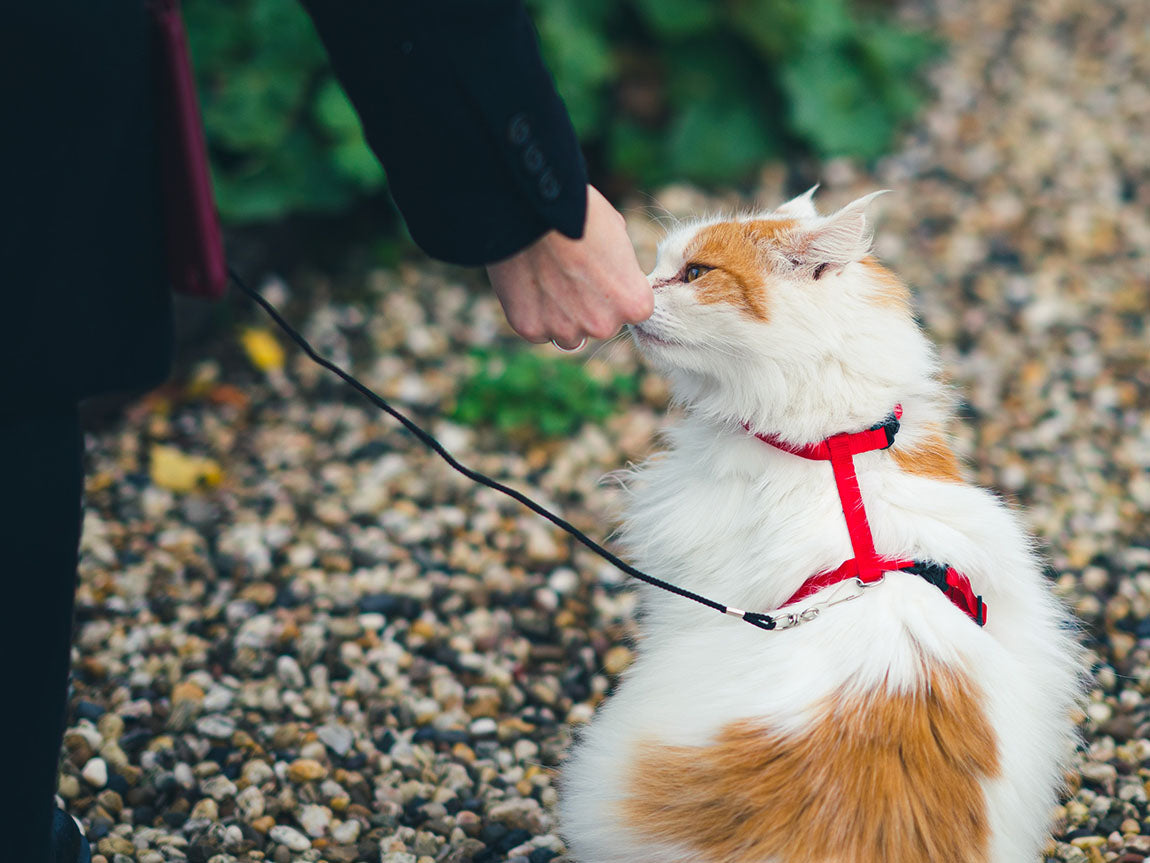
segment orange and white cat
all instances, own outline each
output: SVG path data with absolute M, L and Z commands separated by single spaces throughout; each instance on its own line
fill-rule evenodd
M 831 466 L 786 450 L 874 427 L 901 405 L 901 426 L 890 449 L 861 452 L 853 460 L 875 551 L 891 557 L 944 562 L 965 575 L 989 611 L 983 627 L 927 578 L 908 571 L 888 572 L 872 590 L 843 581 L 787 606 L 794 615 L 818 607 L 801 625 L 769 631 L 645 586 L 637 658 L 579 740 L 562 772 L 561 821 L 575 860 L 584 863 L 1021 863 L 1038 859 L 1075 734 L 1070 715 L 1081 691 L 1080 652 L 1067 613 L 1054 597 L 1019 519 L 991 494 L 968 483 L 944 436 L 950 401 L 933 350 L 914 320 L 907 288 L 872 256 L 866 196 L 828 217 L 816 214 L 811 191 L 770 213 L 681 225 L 664 238 L 650 280 L 656 295 L 654 315 L 631 330 L 641 353 L 668 377 L 687 417 L 668 434 L 671 447 L 630 474 L 622 540 L 637 566 L 655 576 L 738 608 L 769 613 L 782 607 L 808 579 L 852 559 L 852 540 Z M 831 603 L 841 590 L 857 590 L 855 601 Z

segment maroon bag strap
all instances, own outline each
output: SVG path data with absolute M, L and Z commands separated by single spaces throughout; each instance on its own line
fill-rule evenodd
M 205 141 L 186 35 L 178 0 L 153 0 L 149 3 L 155 39 L 157 70 L 157 103 L 168 269 L 173 288 L 181 293 L 214 299 L 222 297 L 227 285 L 227 268 L 220 226 L 213 196 Z

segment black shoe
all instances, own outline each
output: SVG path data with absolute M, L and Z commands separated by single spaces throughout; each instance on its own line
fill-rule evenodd
M 57 808 L 54 812 L 52 826 L 52 850 L 54 863 L 91 863 L 91 854 L 89 844 L 75 819 L 63 810 Z

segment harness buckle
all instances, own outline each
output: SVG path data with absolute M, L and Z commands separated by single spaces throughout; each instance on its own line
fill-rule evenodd
M 885 433 L 886 443 L 882 449 L 888 449 L 894 444 L 896 435 L 899 431 L 901 426 L 899 418 L 897 414 L 892 412 L 882 421 L 871 427 L 870 431 L 877 431 L 881 430 Z

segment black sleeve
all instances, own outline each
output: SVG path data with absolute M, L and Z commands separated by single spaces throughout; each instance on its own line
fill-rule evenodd
M 369 142 L 387 172 L 390 190 L 416 242 L 431 256 L 464 266 L 490 263 L 516 253 L 553 227 L 573 239 L 582 236 L 586 205 L 586 172 L 573 128 L 541 58 L 533 25 L 519 0 L 302 0 L 329 52 L 335 71 L 357 110 Z

